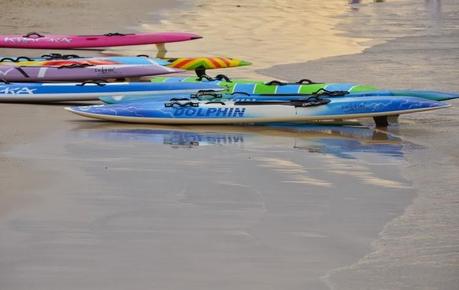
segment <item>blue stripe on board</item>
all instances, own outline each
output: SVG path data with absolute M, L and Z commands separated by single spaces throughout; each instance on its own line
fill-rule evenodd
M 284 86 L 278 86 L 277 89 L 277 93 L 280 94 L 297 94 L 299 90 L 300 86 L 298 85 L 286 85 Z
M 165 81 L 166 83 L 173 82 L 180 82 L 184 81 L 185 78 L 183 77 L 168 77 Z
M 331 91 L 347 91 L 351 89 L 356 84 L 348 83 L 332 83 L 325 86 L 325 89 Z
M 247 93 L 252 94 L 254 93 L 255 85 L 256 84 L 245 84 L 237 83 L 234 87 L 233 91 L 236 92 L 243 92 Z
M 162 83 L 149 83 L 107 84 L 103 86 L 89 85 L 82 86 L 61 84 L 57 85 L 43 85 L 39 83 L 35 84 L 23 83 L 18 83 L 2 85 L 0 83 L 0 95 L 9 94 L 42 94 L 77 93 L 108 92 L 120 92 L 162 90 L 176 90 L 191 89 L 195 90 L 204 89 L 218 89 L 218 87 L 210 83 L 172 83 L 168 84 Z
M 150 60 L 146 58 L 142 57 L 107 57 L 108 60 L 111 60 L 125 64 L 135 64 L 146 65 L 151 64 Z

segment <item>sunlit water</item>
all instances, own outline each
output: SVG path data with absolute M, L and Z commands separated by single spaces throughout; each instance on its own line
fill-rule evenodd
M 269 0 L 255 1 L 210 1 L 198 0 L 194 4 L 184 8 L 167 11 L 160 23 L 145 24 L 140 28 L 145 31 L 191 31 L 205 37 L 199 40 L 168 45 L 169 56 L 205 56 L 214 55 L 236 57 L 253 62 L 252 67 L 224 71 L 231 74 L 255 77 L 261 77 L 253 72 L 260 68 L 266 68 L 276 64 L 294 63 L 336 55 L 358 53 L 366 47 L 367 38 L 353 38 L 344 36 L 337 25 L 341 20 L 340 15 L 350 12 L 351 8 L 347 2 L 342 0 L 321 1 L 281 0 L 273 1 Z M 152 53 L 144 48 L 140 48 L 135 53 Z

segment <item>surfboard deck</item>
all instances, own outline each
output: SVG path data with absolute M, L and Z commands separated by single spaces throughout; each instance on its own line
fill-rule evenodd
M 381 89 L 370 85 L 366 85 L 351 83 L 324 83 L 298 84 L 293 83 L 277 85 L 265 81 L 257 80 L 234 79 L 229 81 L 225 80 L 208 80 L 204 79 L 200 80 L 195 76 L 189 77 L 177 76 L 179 77 L 155 77 L 150 80 L 153 82 L 165 83 L 174 82 L 197 82 L 212 83 L 224 88 L 227 93 L 232 93 L 239 92 L 253 94 L 311 94 L 321 89 L 332 91 L 347 91 L 353 96 L 395 96 L 400 97 L 409 96 L 422 98 L 437 101 L 444 101 L 459 98 L 459 93 L 455 92 L 446 92 L 427 90 L 411 90 L 407 89 L 403 90 Z
M 175 69 L 166 67 L 155 64 L 149 65 L 96 65 L 48 67 L 22 67 L 7 65 L 0 65 L 0 80 L 12 82 L 29 82 L 52 81 L 73 81 L 96 80 L 127 78 L 153 75 L 174 73 L 182 71 Z
M 109 121 L 140 123 L 171 124 L 222 124 L 245 123 L 290 122 L 312 121 L 319 120 L 350 119 L 397 115 L 432 110 L 449 107 L 449 104 L 411 97 L 400 98 L 386 97 L 366 97 L 350 98 L 345 97 L 341 98 L 330 99 L 329 103 L 317 106 L 301 107 L 291 105 L 266 103 L 262 102 L 249 104 L 231 101 L 217 102 L 208 102 L 200 101 L 188 106 L 176 105 L 168 106 L 166 102 L 140 102 L 125 104 L 70 107 L 65 109 L 82 116 Z
M 157 44 L 185 41 L 202 38 L 201 36 L 192 33 L 176 32 L 146 33 L 130 33 L 126 34 L 118 33 L 110 33 L 98 35 L 65 35 L 43 34 L 32 32 L 24 35 L 0 35 L 0 47 L 9 48 L 47 49 L 64 49 L 87 48 L 125 46 L 134 45 Z
M 195 93 L 201 90 L 220 90 L 215 85 L 202 83 L 180 83 L 174 84 L 142 82 L 125 82 L 103 83 L 98 82 L 76 83 L 0 83 L 0 102 L 46 102 L 69 101 L 98 100 L 100 96 L 115 99 L 128 95 L 132 97 L 139 97 L 145 95 L 151 96 L 160 94 L 165 95 L 188 94 Z
M 42 57 L 34 58 L 30 58 L 21 56 L 17 57 L 0 57 L 0 64 L 20 66 L 32 66 L 55 67 L 66 65 L 76 65 L 80 64 L 87 65 L 117 65 L 121 64 L 132 65 L 144 65 L 157 64 L 173 68 L 186 70 L 207 69 L 219 69 L 246 66 L 252 64 L 248 61 L 227 57 L 189 57 L 167 58 L 153 58 L 142 56 L 123 56 L 101 57 L 79 57 L 75 55 L 62 56 L 61 60 L 56 54 L 53 59 L 48 59 Z M 52 53 L 46 58 L 53 58 Z

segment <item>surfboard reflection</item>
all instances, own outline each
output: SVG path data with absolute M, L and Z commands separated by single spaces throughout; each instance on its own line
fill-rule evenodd
M 77 128 L 78 136 L 101 139 L 108 141 L 127 142 L 139 142 L 166 145 L 176 149 L 185 148 L 190 149 L 205 146 L 241 146 L 246 149 L 264 147 L 270 147 L 288 148 L 314 154 L 328 154 L 341 158 L 354 159 L 358 153 L 373 153 L 393 157 L 402 158 L 404 151 L 419 148 L 419 146 L 402 140 L 390 132 L 367 127 L 308 125 L 298 125 L 272 124 L 265 126 L 184 126 L 177 127 L 167 126 L 153 126 L 137 127 L 133 125 L 124 126 L 116 125 L 88 126 Z

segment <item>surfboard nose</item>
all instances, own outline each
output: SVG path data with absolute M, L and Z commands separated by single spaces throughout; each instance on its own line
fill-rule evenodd
M 251 62 L 243 60 L 240 60 L 239 66 L 247 66 L 253 64 Z
M 76 114 L 81 111 L 77 106 L 74 106 L 70 107 L 64 107 L 65 110 Z

